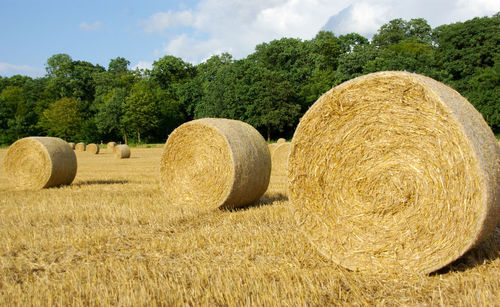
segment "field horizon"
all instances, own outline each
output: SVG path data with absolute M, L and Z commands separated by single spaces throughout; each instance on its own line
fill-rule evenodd
M 19 190 L 9 182 L 3 163 L 7 149 L 0 149 L 0 306 L 31 305 L 219 305 L 223 306 L 246 305 L 294 305 L 387 305 L 494 306 L 500 303 L 500 229 L 498 225 L 494 233 L 481 244 L 454 263 L 431 275 L 353 273 L 320 255 L 299 230 L 292 218 L 285 188 L 272 178 L 269 189 L 259 202 L 235 211 L 179 207 L 165 203 L 159 179 L 159 165 L 162 147 L 145 145 L 131 148 L 131 159 L 116 159 L 112 153 L 104 148 L 97 156 L 84 152 L 76 152 L 78 163 L 77 175 L 71 185 L 34 191 Z

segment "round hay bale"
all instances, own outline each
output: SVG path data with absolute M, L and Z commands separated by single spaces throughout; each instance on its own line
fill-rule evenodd
M 59 138 L 49 137 L 27 137 L 14 142 L 8 149 L 4 162 L 5 169 L 9 179 L 15 186 L 24 189 L 38 189 L 71 184 L 76 175 L 77 167 L 77 163 L 76 156 L 73 150 L 68 146 L 66 142 Z
M 130 158 L 131 152 L 129 146 L 125 144 L 121 144 L 123 145 L 118 145 L 114 147 L 114 153 L 116 158 L 121 159 Z
M 466 99 L 449 87 L 428 77 L 404 72 L 380 72 L 356 78 L 339 85 L 321 96 L 302 118 L 294 135 L 289 160 L 289 197 L 293 205 L 294 216 L 300 228 L 321 253 L 343 266 L 353 270 L 377 272 L 390 271 L 432 272 L 447 265 L 481 242 L 496 227 L 500 216 L 499 162 L 500 150 L 492 132 L 481 116 Z
M 86 149 L 86 144 L 82 142 L 78 142 L 80 143 L 75 144 L 75 150 L 78 151 L 85 151 Z
M 268 146 L 270 153 L 272 159 L 272 157 L 273 153 L 275 149 L 276 149 L 279 144 L 275 143 L 270 143 L 272 144 L 268 144 Z
M 100 149 L 98 144 L 92 143 L 91 143 L 86 146 L 86 151 L 92 154 L 98 154 Z
M 168 202 L 174 204 L 196 206 L 213 209 L 218 208 L 228 209 L 246 206 L 260 199 L 268 187 L 271 167 L 271 162 L 269 150 L 264 139 L 256 129 L 242 121 L 216 118 L 204 118 L 185 123 L 174 130 L 168 138 L 162 154 L 160 168 L 160 180 Z
M 114 142 L 108 142 L 106 147 L 107 151 L 112 152 L 114 152 L 115 146 L 118 145 Z
M 74 150 L 75 148 L 75 143 L 71 142 L 69 142 L 68 145 L 70 148 Z
M 287 176 L 288 164 L 288 159 L 291 148 L 291 142 L 285 142 L 277 145 L 271 157 L 272 164 L 271 173 L 271 181 L 272 185 L 282 192 L 287 194 L 287 190 L 288 186 L 287 182 L 288 178 Z
M 280 138 L 277 140 L 277 144 L 285 143 L 286 141 L 286 139 L 284 138 Z

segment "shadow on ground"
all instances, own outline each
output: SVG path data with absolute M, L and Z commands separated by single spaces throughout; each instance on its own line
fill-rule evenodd
M 433 275 L 444 274 L 452 272 L 463 272 L 483 264 L 494 261 L 500 257 L 500 225 L 497 225 L 495 231 L 483 242 L 476 247 L 472 249 L 465 254 L 460 258 L 455 261 L 449 265 L 439 270 L 432 274 Z
M 129 181 L 127 180 L 87 180 L 89 181 L 84 181 L 73 184 L 76 186 L 96 185 L 105 185 L 118 184 L 122 184 L 129 183 Z

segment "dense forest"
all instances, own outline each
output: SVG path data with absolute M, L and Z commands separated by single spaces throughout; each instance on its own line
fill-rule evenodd
M 9 144 L 22 137 L 33 135 L 57 136 L 70 141 L 99 142 L 116 141 L 136 143 L 164 142 L 171 131 L 185 121 L 203 117 L 222 117 L 242 120 L 254 126 L 268 139 L 291 137 L 299 119 L 318 97 L 333 86 L 357 76 L 372 72 L 386 70 L 403 70 L 423 74 L 443 82 L 457 90 L 478 109 L 495 133 L 500 133 L 500 12 L 491 17 L 476 18 L 463 22 L 431 28 L 425 19 L 395 19 L 382 26 L 371 40 L 355 33 L 337 36 L 333 32 L 321 31 L 311 40 L 284 38 L 257 45 L 254 52 L 245 58 L 236 60 L 228 53 L 216 55 L 195 66 L 169 54 L 154 62 L 151 70 L 131 70 L 127 59 L 120 57 L 111 59 L 107 68 L 84 61 L 75 60 L 66 54 L 55 54 L 47 60 L 45 77 L 35 79 L 25 76 L 0 77 L 0 144 Z

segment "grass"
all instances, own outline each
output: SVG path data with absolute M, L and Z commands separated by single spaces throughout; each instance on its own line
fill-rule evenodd
M 78 152 L 78 173 L 72 185 L 38 191 L 22 191 L 14 189 L 7 180 L 3 166 L 6 149 L 0 149 L 0 306 L 27 305 L 316 305 L 499 305 L 500 298 L 500 229 L 483 244 L 449 267 L 429 276 L 360 274 L 339 267 L 319 255 L 298 230 L 290 215 L 290 203 L 282 194 L 284 188 L 271 182 L 270 189 L 259 203 L 246 209 L 231 212 L 218 210 L 196 211 L 188 207 L 180 208 L 165 203 L 159 184 L 159 162 L 162 148 L 132 148 L 131 158 L 120 160 L 105 151 L 96 155 Z

